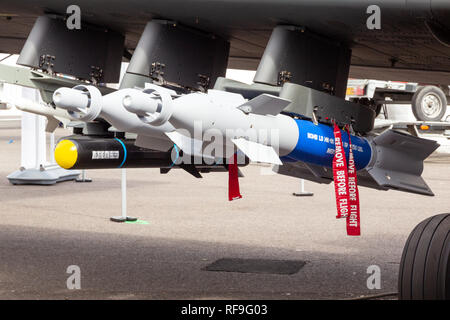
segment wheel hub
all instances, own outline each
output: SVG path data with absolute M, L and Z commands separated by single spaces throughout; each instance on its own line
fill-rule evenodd
M 435 117 L 439 115 L 442 109 L 442 104 L 441 100 L 437 95 L 433 93 L 428 93 L 423 99 L 421 105 L 422 110 L 425 115 L 429 117 Z

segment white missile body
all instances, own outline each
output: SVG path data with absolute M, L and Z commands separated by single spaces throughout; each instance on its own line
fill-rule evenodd
M 70 115 L 83 121 L 90 121 L 100 117 L 107 121 L 118 131 L 136 133 L 138 136 L 136 144 L 143 147 L 148 147 L 149 142 L 155 150 L 167 151 L 173 144 L 170 140 L 168 140 L 164 133 L 176 130 L 171 124 L 167 122 L 159 126 L 153 126 L 148 124 L 140 118 L 140 116 L 127 110 L 123 105 L 124 97 L 131 95 L 137 95 L 142 92 L 136 89 L 125 89 L 116 91 L 106 95 L 102 96 L 98 89 L 92 86 L 78 86 L 72 89 L 66 88 L 61 88 L 55 91 L 53 98 L 55 105 L 60 108 L 67 110 Z M 150 99 L 149 104 L 152 104 L 151 94 L 145 94 L 146 98 Z M 145 113 L 141 112 L 143 116 Z
M 174 101 L 173 106 L 173 112 L 170 120 L 174 127 L 190 129 L 192 135 L 195 128 L 195 123 L 201 119 L 203 134 L 210 130 L 219 130 L 227 138 L 226 143 L 233 144 L 231 139 L 247 138 L 253 142 L 272 146 L 282 156 L 287 154 L 294 149 L 298 139 L 298 131 L 297 126 L 291 117 L 280 114 L 275 115 L 267 114 L 257 114 L 254 109 L 252 113 L 244 113 L 239 106 L 246 107 L 244 100 L 240 105 L 220 105 L 221 95 L 219 91 L 210 90 L 208 94 L 198 93 L 184 96 Z M 274 97 L 272 101 L 283 101 L 282 99 Z M 291 102 L 285 100 L 284 108 Z M 272 133 L 275 139 L 270 139 Z M 269 99 L 273 97 L 267 96 Z
M 303 178 L 320 183 L 330 183 L 333 178 L 329 169 L 334 155 L 334 142 L 333 128 L 329 125 L 296 118 L 281 113 L 291 101 L 267 94 L 262 94 L 248 101 L 238 94 L 215 90 L 210 90 L 206 93 L 192 93 L 179 96 L 172 90 L 149 84 L 145 90 L 133 89 L 123 89 L 102 97 L 99 91 L 94 87 L 89 86 L 55 91 L 55 104 L 86 122 L 99 117 L 107 121 L 120 131 L 138 134 L 136 145 L 152 149 L 166 151 L 175 143 L 185 154 L 207 158 L 228 158 L 234 154 L 236 147 L 253 161 L 275 164 L 277 173 Z M 433 141 L 419 138 L 390 130 L 378 136 L 359 137 L 352 135 L 351 140 L 360 184 L 383 190 L 392 189 L 429 195 L 433 193 L 421 176 L 423 169 L 423 161 L 439 146 Z M 222 147 L 224 154 L 206 152 L 211 143 Z M 349 135 L 343 132 L 342 139 L 347 153 L 349 149 Z M 80 96 L 80 92 L 70 92 L 66 90 L 78 90 L 89 99 Z
M 227 148 L 236 146 L 253 161 L 276 164 L 278 173 L 296 176 L 300 175 L 321 183 L 328 183 L 332 177 L 329 170 L 334 154 L 334 139 L 332 127 L 326 124 L 315 124 L 307 120 L 296 119 L 281 113 L 291 101 L 263 93 L 248 102 L 237 94 L 209 89 L 208 93 L 190 93 L 175 99 L 169 103 L 153 104 L 141 92 L 136 96 L 130 95 L 125 97 L 124 104 L 129 110 L 145 110 L 152 122 L 162 123 L 168 120 L 177 130 L 173 132 L 166 132 L 167 136 L 183 150 L 191 148 L 189 144 L 185 144 L 179 136 L 183 134 L 196 137 L 196 130 L 201 130 L 202 136 L 197 139 L 205 142 L 209 131 L 220 131 L 222 142 Z M 420 175 L 423 169 L 423 160 L 431 154 L 438 146 L 436 142 L 407 135 L 390 130 L 378 136 L 370 136 L 366 138 L 354 136 L 351 137 L 355 160 L 355 165 L 359 173 L 359 180 L 362 185 L 385 190 L 389 188 L 428 195 L 434 194 Z M 342 138 L 347 153 L 349 146 L 349 135 L 343 132 Z M 281 170 L 280 165 L 286 168 Z
M 144 92 L 133 92 L 125 97 L 123 102 L 126 109 L 141 115 L 144 111 L 156 121 L 162 116 L 173 125 L 174 129 L 179 129 L 174 133 L 169 131 L 165 133 L 187 153 L 191 147 L 189 144 L 183 145 L 180 134 L 204 140 L 208 135 L 215 135 L 214 143 L 225 146 L 232 153 L 235 145 L 240 149 L 244 149 L 251 160 L 277 164 L 281 164 L 279 157 L 289 154 L 295 147 L 298 140 L 298 127 L 293 119 L 278 113 L 288 105 L 290 101 L 265 94 L 247 102 L 241 95 L 217 90 L 209 90 L 208 93 L 195 93 L 184 95 L 176 99 L 172 100 L 170 104 L 163 103 L 159 105 L 152 102 Z M 218 135 L 223 140 L 217 140 Z
M 178 97 L 174 91 L 154 85 L 149 84 L 144 91 L 136 89 L 124 89 L 102 96 L 94 86 L 78 86 L 73 89 L 61 88 L 55 91 L 54 96 L 55 105 L 68 111 L 70 115 L 84 121 L 90 121 L 98 117 L 105 119 L 119 131 L 130 132 L 138 134 L 137 145 L 146 137 L 147 142 L 145 146 L 151 145 L 158 150 L 167 150 L 174 142 L 187 154 L 213 157 L 202 152 L 204 137 L 214 136 L 214 145 L 225 147 L 225 155 L 231 156 L 236 146 L 241 149 L 254 161 L 282 164 L 279 156 L 285 156 L 294 149 L 298 139 L 298 128 L 293 119 L 278 113 L 291 102 L 280 98 L 268 95 L 263 95 L 247 102 L 241 95 L 217 90 L 210 90 L 206 93 L 192 93 Z

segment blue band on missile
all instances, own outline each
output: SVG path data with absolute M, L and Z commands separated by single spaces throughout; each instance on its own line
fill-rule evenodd
M 281 160 L 287 162 L 300 161 L 327 167 L 331 167 L 335 149 L 333 127 L 323 124 L 315 124 L 307 120 L 295 119 L 299 132 L 299 136 L 296 147 L 287 155 L 281 158 Z M 365 168 L 370 161 L 372 153 L 371 147 L 366 139 L 351 135 L 351 139 L 356 168 L 359 170 Z M 347 158 L 349 154 L 348 134 L 342 130 L 342 139 Z
M 125 145 L 120 139 L 116 138 L 115 139 L 122 145 L 124 153 L 124 157 L 122 163 L 117 167 L 120 168 L 124 165 L 124 164 L 127 158 L 127 150 Z
M 176 153 L 176 157 L 174 161 L 173 159 L 171 166 L 170 164 L 169 168 L 172 168 L 176 163 L 179 158 L 179 150 L 176 144 L 175 143 L 173 149 L 174 149 Z

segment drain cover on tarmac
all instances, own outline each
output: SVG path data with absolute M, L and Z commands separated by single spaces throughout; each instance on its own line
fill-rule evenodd
M 222 258 L 201 269 L 207 271 L 237 272 L 244 273 L 251 273 L 274 274 L 284 274 L 289 275 L 297 273 L 305 264 L 307 262 L 296 260 L 277 260 L 255 259 L 244 259 Z

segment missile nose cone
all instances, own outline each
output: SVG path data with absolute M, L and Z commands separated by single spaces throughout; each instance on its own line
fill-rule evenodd
M 140 116 L 147 116 L 157 112 L 158 106 L 158 102 L 151 98 L 150 98 L 148 94 L 136 90 L 131 93 L 124 96 L 122 101 L 122 105 L 123 105 L 125 109 L 132 113 L 134 113 Z
M 52 97 L 56 107 L 66 110 L 72 118 L 86 122 L 91 121 L 98 117 L 102 109 L 102 96 L 100 90 L 93 86 L 78 85 L 71 89 L 64 87 L 55 90 Z
M 77 147 L 73 141 L 69 140 L 61 140 L 57 145 L 54 152 L 55 161 L 56 161 L 58 165 L 65 169 L 71 169 L 75 164 L 78 158 L 78 152 Z
M 126 108 L 131 106 L 132 104 L 132 97 L 130 95 L 126 95 L 123 99 L 123 104 L 125 108 L 126 106 Z
M 89 96 L 82 92 L 84 91 L 66 88 L 59 88 L 54 92 L 53 96 L 53 100 L 56 106 L 64 109 L 76 112 L 87 109 L 89 105 Z
M 55 104 L 59 104 L 61 100 L 61 93 L 59 92 L 55 92 L 53 96 L 53 100 Z

